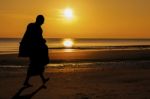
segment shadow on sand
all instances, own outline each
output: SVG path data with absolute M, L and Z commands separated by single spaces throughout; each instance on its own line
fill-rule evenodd
M 14 99 L 32 99 L 32 97 L 38 93 L 41 89 L 45 89 L 48 88 L 44 85 L 41 85 L 41 86 L 31 93 L 29 94 L 21 95 L 22 92 L 26 89 L 31 88 L 29 87 L 24 87 L 20 88 L 18 92 L 11 98 Z

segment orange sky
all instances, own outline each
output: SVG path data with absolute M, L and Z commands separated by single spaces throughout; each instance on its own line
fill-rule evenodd
M 1 19 L 0 28 L 0 38 L 3 37 L 22 37 L 22 36 L 25 31 L 27 24 L 35 21 L 35 17 L 39 14 L 43 14 L 45 17 L 45 24 L 43 25 L 44 37 L 49 38 L 60 38 L 58 37 L 65 38 L 85 38 L 83 37 L 90 38 L 145 38 L 150 38 L 150 0 L 1 0 L 0 7 L 0 21 Z M 69 7 L 73 9 L 74 17 L 73 19 L 69 21 L 62 16 L 62 11 L 67 7 Z

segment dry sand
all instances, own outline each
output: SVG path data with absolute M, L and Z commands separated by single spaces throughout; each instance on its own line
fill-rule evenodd
M 21 94 L 21 96 L 32 96 L 30 97 L 24 99 L 29 99 L 32 97 L 32 99 L 150 99 L 150 69 L 149 65 L 150 61 L 144 62 L 135 62 L 137 61 L 131 63 L 130 65 L 125 62 L 122 62 L 118 64 L 114 63 L 110 63 L 109 65 L 103 64 L 93 66 L 89 66 L 63 67 L 52 67 L 46 68 L 46 73 L 45 73 L 47 77 L 50 77 L 50 80 L 46 83 L 47 89 L 40 87 L 41 85 L 41 81 L 38 77 L 34 77 L 31 79 L 31 83 L 35 86 L 25 89 Z M 10 70 L 5 70 L 4 68 L 4 70 L 0 72 L 0 99 L 11 99 L 19 90 L 22 86 L 22 84 L 25 78 L 26 73 L 26 69 Z M 20 98 L 23 99 L 25 98 Z

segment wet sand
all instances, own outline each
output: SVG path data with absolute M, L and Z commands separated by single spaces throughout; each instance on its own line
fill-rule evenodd
M 97 62 L 108 61 L 117 61 L 134 60 L 150 60 L 150 49 L 146 49 L 138 50 L 140 49 L 124 50 L 75 50 L 70 49 L 68 50 L 50 50 L 49 53 L 50 63 L 55 63 L 72 62 L 83 62 L 88 61 L 92 62 L 99 61 Z M 17 53 L 13 53 L 15 54 L 1 54 L 0 57 L 0 65 L 20 65 L 27 66 L 29 61 L 28 58 L 21 58 L 17 56 Z
M 34 77 L 30 80 L 34 87 L 26 88 L 24 89 L 22 84 L 25 78 L 27 69 L 18 67 L 17 66 L 25 66 L 27 67 L 28 63 L 28 59 L 20 58 L 17 57 L 17 54 L 8 54 L 0 55 L 0 99 L 11 99 L 19 91 L 21 92 L 19 96 L 22 97 L 27 97 L 24 99 L 150 99 L 150 65 L 149 67 L 150 61 L 150 50 L 125 50 L 112 51 L 100 51 L 96 52 L 91 51 L 65 52 L 50 52 L 50 56 L 51 62 L 56 62 L 56 63 L 60 62 L 78 60 L 87 60 L 92 58 L 100 62 L 99 64 L 89 65 L 71 65 L 56 67 L 47 67 L 45 73 L 46 76 L 51 78 L 46 84 L 47 88 L 46 89 L 41 86 L 41 81 L 39 77 Z M 16 66 L 15 68 L 5 68 L 5 66 Z
M 96 66 L 76 66 L 72 67 L 68 66 L 64 67 L 50 67 L 46 68 L 46 72 L 45 75 L 51 79 L 46 83 L 47 88 L 45 89 L 41 87 L 41 81 L 38 77 L 34 77 L 32 78 L 30 83 L 32 83 L 33 87 L 28 88 L 22 91 L 23 92 L 19 95 L 25 97 L 29 96 L 33 97 L 30 99 L 149 99 L 150 97 L 150 69 L 149 65 L 150 61 L 146 61 L 136 62 L 137 61 L 130 63 L 130 65 L 126 62 L 115 63 L 95 65 Z M 17 70 L 15 69 L 11 70 L 5 69 L 4 70 L 0 72 L 0 99 L 11 99 L 19 90 L 22 86 L 22 84 L 25 78 L 26 73 L 26 69 L 22 68 L 21 68 Z

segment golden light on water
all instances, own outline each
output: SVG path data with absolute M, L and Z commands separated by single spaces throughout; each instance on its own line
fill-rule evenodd
M 69 48 L 71 48 L 72 47 L 74 43 L 72 39 L 64 39 L 63 43 L 64 47 Z
M 65 18 L 68 19 L 72 19 L 73 17 L 73 10 L 70 8 L 66 8 L 63 13 Z

